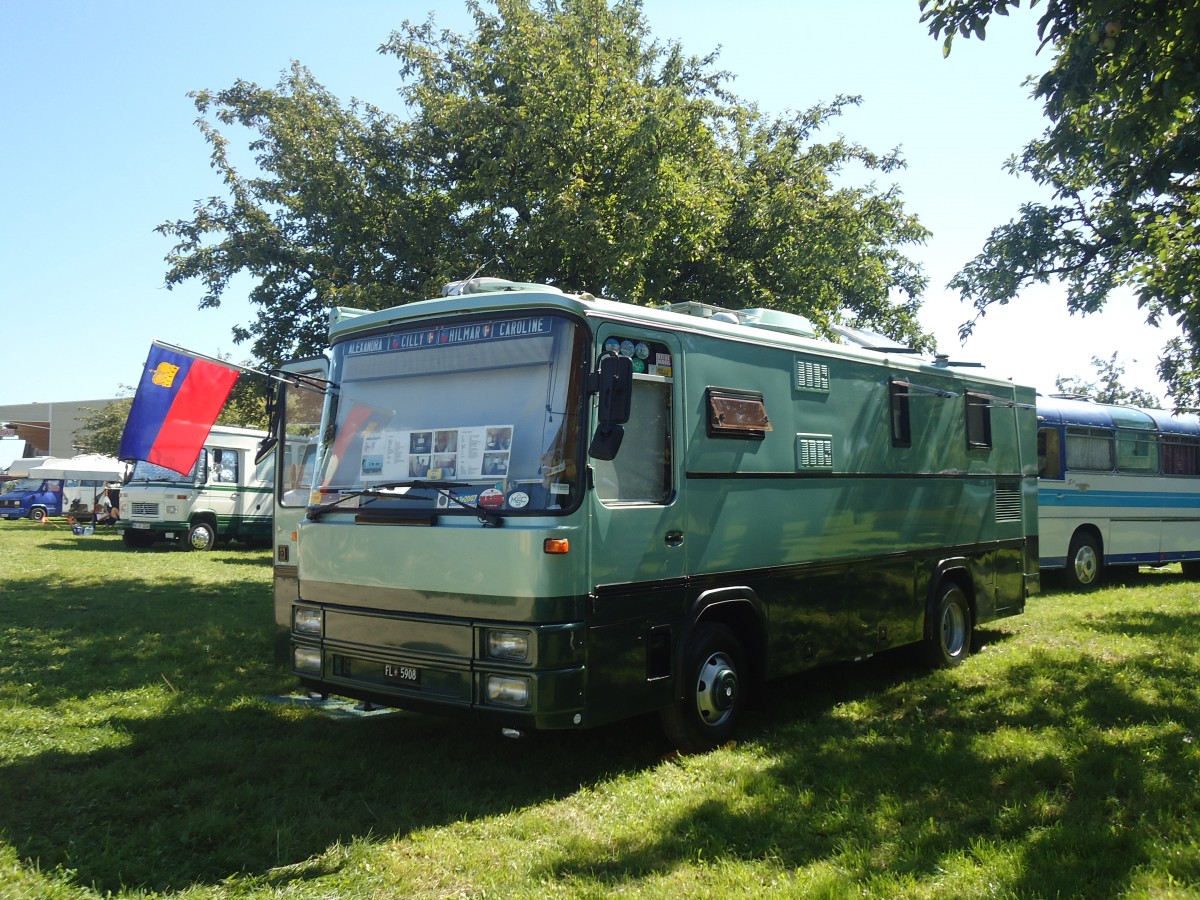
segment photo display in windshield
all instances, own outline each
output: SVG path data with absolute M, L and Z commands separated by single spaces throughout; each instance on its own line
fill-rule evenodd
M 317 492 L 323 504 L 340 494 L 389 484 L 390 495 L 371 497 L 371 507 L 429 507 L 468 514 L 471 506 L 509 512 L 536 512 L 569 508 L 578 496 L 582 367 L 586 364 L 585 333 L 573 321 L 554 313 L 523 314 L 463 322 L 433 324 L 353 339 L 334 345 L 331 371 L 340 388 L 332 413 L 334 428 L 325 428 L 325 446 Z

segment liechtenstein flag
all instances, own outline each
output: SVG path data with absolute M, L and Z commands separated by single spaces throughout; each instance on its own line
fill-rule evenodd
M 150 349 L 121 439 L 118 455 L 121 460 L 146 460 L 183 474 L 190 471 L 238 376 L 237 369 L 165 346 L 155 341 Z

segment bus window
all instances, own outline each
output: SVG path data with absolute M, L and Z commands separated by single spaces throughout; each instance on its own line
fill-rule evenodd
M 672 492 L 671 473 L 670 382 L 643 380 L 635 376 L 631 414 L 617 458 L 611 461 L 593 460 L 597 493 L 602 501 L 614 503 L 665 503 Z
M 1038 459 L 1038 477 L 1042 478 L 1062 480 L 1063 476 L 1061 458 L 1060 436 L 1057 428 L 1039 428 L 1037 437 Z
M 1200 442 L 1196 438 L 1179 435 L 1164 435 L 1160 438 L 1161 468 L 1163 474 L 1168 475 L 1194 476 L 1200 473 Z
M 908 385 L 892 381 L 889 385 L 891 420 L 892 447 L 912 447 L 909 395 Z
M 1118 472 L 1144 474 L 1158 474 L 1158 449 L 1155 432 L 1118 428 L 1116 434 L 1116 459 Z
M 1098 471 L 1112 471 L 1114 467 L 1113 462 L 1113 438 L 1112 431 L 1108 429 L 1083 426 L 1074 426 L 1067 429 L 1066 440 L 1066 463 L 1069 470 L 1076 469 Z
M 968 393 L 965 395 L 966 411 L 966 428 L 968 449 L 990 449 L 992 445 L 992 438 L 990 424 L 990 402 L 989 397 Z

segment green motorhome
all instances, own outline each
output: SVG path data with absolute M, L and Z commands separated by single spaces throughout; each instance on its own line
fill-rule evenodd
M 551 287 L 483 279 L 453 284 L 442 297 L 375 312 L 332 311 L 327 381 L 310 495 L 277 484 L 277 568 L 276 619 L 291 669 L 307 689 L 402 709 L 476 716 L 515 736 L 532 729 L 577 729 L 657 710 L 669 737 L 684 751 L 701 751 L 728 740 L 745 708 L 768 678 L 917 643 L 935 665 L 956 665 L 969 653 L 974 625 L 1021 612 L 1038 583 L 1034 390 L 915 355 L 847 328 L 847 343 L 820 341 L 804 318 L 767 310 L 726 311 L 695 302 L 657 310 L 561 292 Z M 289 432 L 286 397 L 276 428 Z

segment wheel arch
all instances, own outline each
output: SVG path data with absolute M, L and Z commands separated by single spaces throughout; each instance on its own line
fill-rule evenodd
M 697 629 L 708 623 L 723 624 L 733 632 L 741 644 L 746 656 L 745 663 L 749 671 L 749 684 L 752 697 L 759 695 L 767 674 L 767 617 L 762 603 L 754 590 L 747 586 L 730 586 L 703 591 L 693 602 L 687 625 L 679 636 L 675 656 L 675 671 L 682 690 L 683 679 L 681 672 L 687 658 L 684 649 Z
M 1077 537 L 1082 534 L 1086 534 L 1095 542 L 1098 555 L 1101 563 L 1106 565 L 1105 554 L 1105 541 L 1100 527 L 1093 523 L 1088 522 L 1078 525 L 1072 532 L 1068 544 L 1068 548 L 1072 547 Z M 1072 564 L 1068 549 L 1068 565 Z
M 970 563 L 965 557 L 941 560 L 931 574 L 926 597 L 926 603 L 923 627 L 923 637 L 926 641 L 932 638 L 942 587 L 947 583 L 953 583 L 961 589 L 967 601 L 971 622 L 967 625 L 972 629 L 978 620 L 976 588 L 971 572 Z

